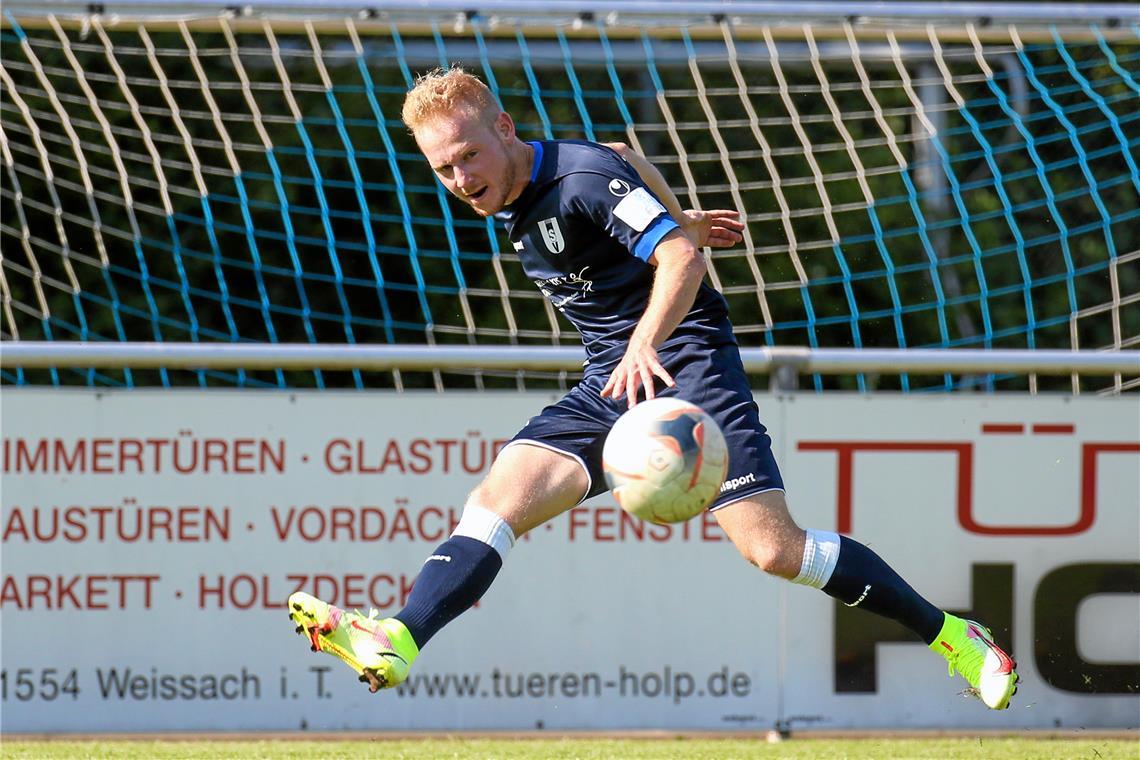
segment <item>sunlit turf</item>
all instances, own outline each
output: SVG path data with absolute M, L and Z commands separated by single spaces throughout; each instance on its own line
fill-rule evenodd
M 1046 760 L 1136 760 L 1140 755 L 1140 740 L 1078 735 L 1040 738 L 1021 737 L 925 738 L 797 738 L 772 744 L 761 738 L 650 738 L 616 739 L 584 738 L 515 739 L 448 737 L 428 737 L 417 739 L 365 739 L 320 741 L 284 739 L 248 740 L 96 740 L 72 741 L 53 739 L 45 741 L 3 740 L 0 744 L 2 758 L 46 760 L 171 760 L 187 758 L 242 760 L 323 760 L 375 758 L 382 760 L 437 760 L 445 758 L 523 760 L 659 760 L 682 758 L 686 760 L 731 760 L 735 758 L 880 760 L 886 758 L 917 758 L 935 760 L 1041 759 Z

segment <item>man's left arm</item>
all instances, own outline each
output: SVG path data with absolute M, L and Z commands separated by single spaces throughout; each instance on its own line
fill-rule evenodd
M 656 348 L 671 335 L 692 307 L 701 282 L 707 270 L 704 259 L 689 238 L 679 230 L 674 229 L 661 240 L 648 260 L 655 268 L 654 281 L 646 308 L 632 334 L 625 354 L 610 376 L 600 395 L 617 399 L 627 396 L 629 408 L 636 404 L 639 385 L 644 387 L 646 401 L 655 397 L 654 378 L 659 378 L 667 387 L 674 387 L 675 381 L 659 362 Z
M 715 248 L 728 248 L 742 241 L 744 225 L 738 211 L 730 209 L 701 210 L 697 209 L 684 209 L 662 174 L 650 161 L 625 143 L 611 142 L 602 144 L 618 153 L 637 172 L 641 179 L 665 207 L 674 220 L 697 246 L 707 246 Z
M 616 399 L 626 396 L 630 407 L 636 404 L 639 387 L 644 386 L 646 399 L 655 398 L 654 378 L 659 378 L 667 387 L 674 387 L 675 381 L 659 362 L 655 348 L 669 337 L 691 309 L 701 282 L 707 271 L 706 262 L 695 246 L 729 247 L 741 241 L 744 226 L 735 210 L 684 210 L 662 175 L 647 159 L 623 143 L 605 143 L 627 161 L 661 202 L 680 227 L 663 238 L 647 261 L 656 268 L 654 282 L 646 309 L 632 334 L 625 354 L 609 378 L 600 395 Z

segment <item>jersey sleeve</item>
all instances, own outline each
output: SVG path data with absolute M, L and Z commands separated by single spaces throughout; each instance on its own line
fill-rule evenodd
M 577 172 L 562 178 L 561 193 L 570 217 L 587 220 L 606 230 L 608 234 L 619 242 L 633 255 L 643 261 L 647 261 L 666 234 L 679 227 L 660 201 L 640 182 L 635 173 L 610 174 L 590 172 Z

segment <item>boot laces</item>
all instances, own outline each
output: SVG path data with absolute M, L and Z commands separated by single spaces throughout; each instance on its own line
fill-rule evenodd
M 977 689 L 980 679 L 980 674 L 988 649 L 979 638 L 966 636 L 962 646 L 958 647 L 954 653 L 948 656 L 948 673 L 952 677 L 956 669 L 970 684 L 973 689 Z

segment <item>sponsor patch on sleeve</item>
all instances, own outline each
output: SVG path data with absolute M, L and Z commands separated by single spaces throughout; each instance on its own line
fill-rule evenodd
M 653 220 L 667 210 L 644 187 L 638 187 L 628 194 L 614 207 L 613 215 L 638 232 L 643 232 Z

